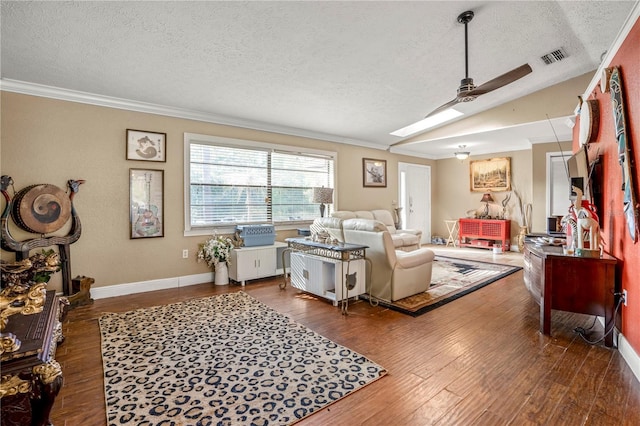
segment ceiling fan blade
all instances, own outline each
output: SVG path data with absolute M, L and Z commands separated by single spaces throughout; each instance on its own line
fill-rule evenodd
M 500 88 L 513 82 L 527 75 L 533 71 L 529 64 L 525 64 L 497 77 L 471 90 L 460 95 L 467 96 L 478 96 Z
M 432 111 L 427 115 L 424 117 L 426 118 L 430 117 L 438 113 L 450 108 L 455 105 L 459 103 L 459 98 L 455 98 L 450 101 L 440 106 L 434 110 Z

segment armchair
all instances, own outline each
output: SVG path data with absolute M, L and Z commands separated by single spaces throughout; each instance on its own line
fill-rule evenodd
M 387 301 L 395 301 L 427 290 L 431 281 L 434 252 L 426 248 L 421 248 L 408 252 L 396 250 L 389 231 L 386 225 L 378 220 L 360 219 L 345 219 L 342 224 L 345 241 L 349 243 L 362 244 L 368 246 L 366 252 L 367 258 L 371 260 L 371 272 L 367 277 L 367 289 L 372 296 Z
M 392 236 L 392 239 L 398 239 L 402 241 L 402 248 L 406 247 L 417 246 L 411 248 L 420 248 L 421 245 L 422 231 L 417 229 L 397 229 L 395 226 L 395 221 L 392 214 L 389 210 L 382 210 L 371 210 L 375 220 L 381 221 L 387 228 Z M 393 241 L 397 248 L 398 246 L 395 241 Z

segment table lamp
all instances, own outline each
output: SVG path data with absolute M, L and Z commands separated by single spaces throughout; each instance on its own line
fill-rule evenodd
M 329 204 L 332 203 L 333 192 L 333 188 L 315 187 L 313 190 L 313 203 L 320 203 L 320 211 L 321 217 L 324 217 L 325 208 L 325 204 Z
M 491 195 L 490 193 L 485 193 L 480 201 L 485 203 L 485 207 L 483 215 L 484 219 L 489 217 L 489 208 L 488 204 L 494 202 L 494 200 Z

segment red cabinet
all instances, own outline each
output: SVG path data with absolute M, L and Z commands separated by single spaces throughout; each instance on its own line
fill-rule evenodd
M 504 251 L 510 250 L 510 236 L 511 220 L 487 219 L 464 219 L 459 219 L 459 247 L 466 247 L 492 248 L 494 244 L 499 243 L 502 245 Z

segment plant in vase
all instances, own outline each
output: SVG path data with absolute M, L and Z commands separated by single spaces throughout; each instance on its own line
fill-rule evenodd
M 215 274 L 215 284 L 221 285 L 224 284 L 228 284 L 228 267 L 230 260 L 231 250 L 233 249 L 234 245 L 230 237 L 214 235 L 212 237 L 199 245 L 197 256 L 198 262 L 205 261 L 208 266 L 212 268 Z

